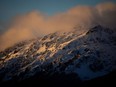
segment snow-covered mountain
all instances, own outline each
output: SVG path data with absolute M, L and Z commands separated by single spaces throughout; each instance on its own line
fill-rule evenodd
M 38 73 L 42 72 L 47 74 L 48 75 L 53 75 L 56 73 L 63 73 L 68 74 L 73 73 L 77 74 L 79 79 L 83 81 L 88 80 L 105 75 L 116 69 L 116 31 L 111 29 L 105 28 L 99 25 L 89 29 L 85 29 L 85 31 L 81 31 L 81 33 L 75 29 L 70 30 L 72 31 L 64 32 L 56 32 L 45 36 L 41 38 L 33 39 L 34 40 L 24 41 L 19 43 L 1 52 L 0 53 L 0 79 L 3 83 L 3 81 L 8 81 L 17 78 L 17 80 L 23 80 L 34 76 Z

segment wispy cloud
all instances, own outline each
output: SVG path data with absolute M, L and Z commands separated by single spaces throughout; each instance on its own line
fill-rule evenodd
M 66 30 L 66 31 L 72 29 L 76 26 L 84 26 L 89 27 L 96 24 L 101 24 L 103 26 L 108 27 L 113 29 L 115 28 L 116 30 L 116 4 L 109 2 L 111 3 L 106 3 L 98 4 L 98 5 L 94 7 L 88 6 L 77 6 L 70 9 L 66 12 L 62 13 L 59 13 L 52 16 L 48 16 L 38 11 L 33 11 L 26 14 L 17 16 L 13 19 L 11 24 L 7 31 L 0 36 L 0 50 L 2 50 L 10 46 L 11 46 L 16 43 L 26 39 L 30 39 L 35 37 L 35 33 L 36 31 L 36 35 L 40 36 L 57 31 Z M 78 28 L 77 29 L 78 31 Z

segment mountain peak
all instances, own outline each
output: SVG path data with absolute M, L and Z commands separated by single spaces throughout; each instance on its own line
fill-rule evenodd
M 113 32 L 113 30 L 102 26 L 100 25 L 96 25 L 98 26 L 94 26 L 92 29 L 91 27 L 89 31 L 88 32 L 88 33 L 93 32 L 102 32 L 103 31 L 107 33 L 112 34 Z
M 6 51 L 3 51 L 3 53 L 0 53 L 0 63 L 0 72 L 1 76 L 2 74 L 4 75 L 1 79 L 4 81 L 15 79 L 12 77 L 16 77 L 18 78 L 17 80 L 21 79 L 25 79 L 29 77 L 35 76 L 38 72 L 46 73 L 51 75 L 57 73 L 67 73 L 65 74 L 72 73 L 76 73 L 79 77 L 82 80 L 86 80 L 98 77 L 106 74 L 115 69 L 116 65 L 115 63 L 116 59 L 115 54 L 116 50 L 115 48 L 115 44 L 112 44 L 111 39 L 111 30 L 98 25 L 90 29 L 87 33 L 85 32 L 80 34 L 80 32 L 73 30 L 69 32 L 59 34 L 58 32 L 56 33 L 51 34 L 47 35 L 40 39 L 35 39 L 31 41 L 27 42 L 23 42 L 8 49 L 10 50 Z

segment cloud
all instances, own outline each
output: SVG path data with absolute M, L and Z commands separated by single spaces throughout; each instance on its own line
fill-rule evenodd
M 90 27 L 97 24 L 114 29 L 116 29 L 116 4 L 114 3 L 108 2 L 110 3 L 106 3 L 98 4 L 98 5 L 94 7 L 90 6 L 77 6 L 70 9 L 66 12 L 56 14 L 52 16 L 48 16 L 38 11 L 34 11 L 27 13 L 23 15 L 19 15 L 13 18 L 9 27 L 0 37 L 0 50 L 2 50 L 13 45 L 14 44 L 23 40 L 30 39 L 35 38 L 33 37 L 41 36 L 57 31 L 67 31 L 74 28 L 75 26 L 77 27 L 79 26 Z M 85 27 L 84 29 L 86 29 Z M 77 29 L 78 31 L 78 28 Z
M 96 8 L 99 14 L 99 19 L 97 20 L 99 24 L 100 24 L 107 27 L 112 28 L 116 28 L 116 4 L 112 3 L 103 3 L 105 4 L 100 4 L 96 6 Z

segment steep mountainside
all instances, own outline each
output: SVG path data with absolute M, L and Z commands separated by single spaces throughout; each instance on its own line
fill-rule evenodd
M 86 31 L 84 31 L 80 33 L 75 29 L 72 30 L 68 32 L 57 32 L 47 35 L 42 38 L 38 39 L 34 39 L 29 41 L 24 41 L 13 46 L 1 52 L 0 53 L 0 78 L 1 82 L 8 81 L 15 79 L 19 81 L 32 77 L 39 73 L 44 73 L 51 76 L 57 73 L 64 73 L 67 75 L 73 73 L 77 75 L 78 79 L 82 80 L 83 81 L 106 75 L 114 70 L 116 70 L 116 55 L 115 57 L 116 51 L 116 32 L 113 30 L 107 28 L 101 27 L 103 26 L 98 25 Z

